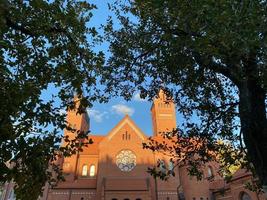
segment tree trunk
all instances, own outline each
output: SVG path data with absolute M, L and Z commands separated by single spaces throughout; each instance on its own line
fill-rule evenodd
M 267 186 L 267 128 L 266 109 L 265 100 L 266 96 L 265 91 L 257 78 L 249 76 L 239 84 L 239 96 L 240 100 L 239 109 L 241 125 L 241 132 L 242 130 L 245 145 L 248 151 L 248 159 L 253 165 L 260 181 L 263 186 Z

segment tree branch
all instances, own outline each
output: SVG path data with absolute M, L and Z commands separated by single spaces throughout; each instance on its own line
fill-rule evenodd
M 19 25 L 11 20 L 9 17 L 6 17 L 6 25 L 11 28 L 15 30 L 17 30 L 23 33 L 32 37 L 40 35 L 30 30 L 24 26 Z M 72 43 L 76 43 L 75 41 L 69 33 L 65 29 L 58 27 L 51 27 L 47 29 L 42 29 L 46 32 L 50 33 L 54 33 L 58 34 L 63 33 Z
M 31 31 L 23 26 L 21 26 L 15 23 L 8 17 L 6 17 L 6 25 L 11 28 L 15 30 L 17 30 L 25 34 L 33 37 L 34 36 L 36 35 Z
M 191 52 L 195 60 L 200 67 L 208 69 L 216 73 L 222 74 L 223 75 L 231 80 L 234 84 L 238 86 L 240 84 L 240 80 L 238 80 L 237 75 L 227 67 L 222 64 L 215 62 L 211 56 L 201 56 L 198 52 L 192 51 Z

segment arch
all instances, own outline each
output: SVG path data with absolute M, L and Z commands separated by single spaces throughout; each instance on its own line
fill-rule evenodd
M 240 198 L 238 199 L 243 200 L 252 200 L 252 199 L 247 193 L 243 191 L 243 192 L 240 193 Z
M 88 172 L 88 166 L 87 165 L 83 165 L 82 170 L 82 176 L 87 176 Z
M 208 166 L 207 172 L 208 174 L 208 178 L 213 177 L 214 176 L 213 169 L 211 166 Z
M 14 189 L 12 188 L 9 193 L 8 200 L 15 200 L 16 198 L 16 196 L 14 192 Z
M 159 168 L 161 172 L 161 173 L 166 174 L 166 168 L 167 170 L 166 165 L 166 164 L 164 160 L 160 159 L 162 160 L 159 160 Z
M 169 162 L 169 170 L 172 171 L 173 171 L 174 167 L 174 162 L 175 161 L 171 160 Z
M 161 173 L 166 175 L 168 170 L 168 168 L 167 168 L 165 160 L 161 159 L 160 161 L 159 159 L 159 169 Z
M 0 199 L 2 199 L 2 196 L 5 196 L 3 195 L 5 191 L 3 186 L 0 185 Z
M 96 169 L 95 165 L 91 165 L 90 168 L 90 175 L 89 173 L 90 177 L 94 177 L 96 173 Z

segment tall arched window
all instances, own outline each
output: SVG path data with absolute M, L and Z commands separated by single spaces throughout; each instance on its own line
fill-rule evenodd
M 11 189 L 10 194 L 9 192 L 8 200 L 15 200 L 16 198 L 16 196 L 14 192 L 14 189 Z
M 169 169 L 171 172 L 174 168 L 174 161 L 170 160 L 169 163 Z
M 82 170 L 82 176 L 87 176 L 88 170 L 88 169 L 87 165 L 83 165 Z
M 90 177 L 91 177 L 95 176 L 95 172 L 96 170 L 95 165 L 91 165 L 90 168 Z
M 160 170 L 162 173 L 166 173 L 166 165 L 164 160 L 160 160 L 159 162 L 159 166 Z
M 242 192 L 240 195 L 240 200 L 251 200 L 251 198 L 246 192 Z
M 208 166 L 208 176 L 209 178 L 214 176 L 212 167 L 210 166 Z
M 4 189 L 1 185 L 0 188 L 0 198 L 1 200 L 4 193 Z

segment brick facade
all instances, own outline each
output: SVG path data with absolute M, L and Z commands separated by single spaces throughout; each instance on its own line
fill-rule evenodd
M 44 191 L 43 197 L 40 197 L 41 200 L 175 200 L 179 199 L 194 200 L 210 200 L 214 199 L 235 200 L 250 200 L 241 198 L 244 192 L 250 196 L 251 200 L 266 200 L 263 195 L 258 196 L 254 193 L 244 189 L 244 182 L 252 180 L 250 175 L 240 171 L 239 178 L 233 179 L 231 183 L 226 184 L 221 177 L 215 174 L 213 181 L 209 181 L 209 167 L 215 172 L 218 166 L 217 163 L 210 163 L 204 166 L 203 165 L 204 177 L 203 181 L 198 181 L 193 177 L 187 176 L 186 165 L 175 169 L 176 176 L 164 181 L 158 179 L 154 179 L 147 171 L 148 167 L 152 167 L 157 165 L 157 160 L 160 159 L 165 163 L 166 168 L 170 167 L 169 157 L 160 154 L 156 154 L 151 151 L 142 148 L 142 143 L 146 141 L 147 137 L 137 126 L 129 116 L 125 116 L 106 136 L 92 135 L 91 137 L 94 143 L 85 147 L 83 151 L 71 157 L 59 160 L 65 174 L 66 181 L 60 183 L 57 187 L 52 189 L 47 185 Z M 170 101 L 166 102 L 166 98 L 162 91 L 158 98 L 154 100 L 151 110 L 153 125 L 154 137 L 157 137 L 159 132 L 166 131 L 170 131 L 176 127 L 175 108 L 174 104 Z M 68 122 L 77 128 L 84 130 L 89 129 L 89 121 L 86 115 L 76 115 L 75 111 L 70 111 L 67 117 Z M 2 199 L 7 200 L 12 189 L 12 185 L 7 183 L 5 194 Z M 66 134 L 73 138 L 73 133 L 65 131 Z M 224 195 L 220 192 L 224 188 Z

